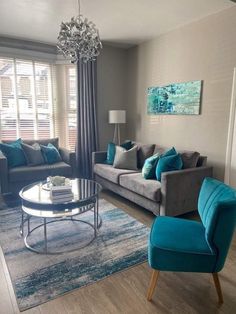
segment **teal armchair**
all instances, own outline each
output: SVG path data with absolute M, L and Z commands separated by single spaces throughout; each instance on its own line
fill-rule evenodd
M 236 223 L 236 190 L 235 190 L 219 181 L 211 178 L 206 178 L 203 183 L 200 192 L 198 202 L 198 210 L 201 218 L 201 222 L 194 221 L 178 218 L 163 216 L 156 218 L 152 226 L 149 239 L 148 258 L 149 265 L 153 270 L 147 297 L 149 301 L 151 300 L 155 289 L 159 273 L 161 271 L 197 272 L 212 273 L 219 299 L 219 303 L 223 303 L 223 298 L 218 273 L 223 268 L 234 231 Z

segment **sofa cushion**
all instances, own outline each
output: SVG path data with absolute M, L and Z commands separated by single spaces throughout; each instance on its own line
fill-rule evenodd
M 152 226 L 149 239 L 149 253 L 148 255 L 149 265 L 155 269 L 166 271 L 170 271 L 213 272 L 213 266 L 216 262 L 217 255 L 213 254 L 210 249 L 205 238 L 205 229 L 202 223 L 185 219 L 169 217 L 165 216 L 166 217 L 157 217 Z
M 189 151 L 182 151 L 184 152 L 180 152 L 181 157 L 183 162 L 183 169 L 194 168 L 197 166 L 198 160 L 200 156 L 200 154 L 199 152 Z
M 47 165 L 50 176 L 57 176 L 55 175 L 63 176 L 68 178 L 72 177 L 72 167 L 68 164 L 62 161 L 60 162 L 58 162 L 51 165 Z
M 143 178 L 141 173 L 136 173 L 132 174 L 122 174 L 120 177 L 120 185 L 126 188 L 151 200 L 159 202 L 161 198 L 161 184 L 159 181 L 155 180 L 146 180 Z
M 153 144 L 146 144 L 136 143 L 137 147 L 138 145 L 137 158 L 137 165 L 140 170 L 143 166 L 146 159 L 152 156 L 154 151 L 155 145 Z
M 120 175 L 125 174 L 131 173 L 135 173 L 138 171 L 124 169 L 120 169 L 114 168 L 110 165 L 104 164 L 95 164 L 94 169 L 94 173 L 108 180 L 117 184 L 119 184 L 119 179 Z
M 72 175 L 72 171 L 71 166 L 63 162 L 59 162 L 52 165 L 45 165 L 47 164 L 30 167 L 26 166 L 16 167 L 9 170 L 9 181 L 12 182 L 17 182 L 22 181 L 23 178 L 26 181 L 37 181 L 46 179 L 49 176 L 53 176 L 58 175 L 67 177 L 71 177 Z
M 154 151 L 153 154 L 154 155 L 158 153 L 160 155 L 164 153 L 165 151 L 166 150 L 162 147 L 158 145 L 155 145 Z

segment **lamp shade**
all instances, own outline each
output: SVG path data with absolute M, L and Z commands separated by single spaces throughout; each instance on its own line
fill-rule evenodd
M 124 110 L 110 110 L 109 113 L 109 123 L 113 124 L 117 124 L 126 123 L 126 111 Z

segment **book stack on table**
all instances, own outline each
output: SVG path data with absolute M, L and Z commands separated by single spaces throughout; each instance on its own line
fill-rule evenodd
M 50 197 L 53 203 L 62 203 L 71 201 L 73 199 L 73 195 L 71 186 L 67 185 L 63 186 L 55 186 L 51 187 L 50 192 Z

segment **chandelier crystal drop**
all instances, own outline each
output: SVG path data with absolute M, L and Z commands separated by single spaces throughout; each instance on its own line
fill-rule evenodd
M 72 63 L 76 63 L 80 59 L 84 62 L 90 61 L 94 61 L 99 54 L 102 48 L 102 44 L 100 39 L 99 32 L 94 23 L 83 17 L 80 13 L 80 1 L 78 1 L 79 13 L 78 17 L 72 17 L 70 22 L 62 22 L 60 27 L 60 31 L 57 40 L 58 38 L 57 48 L 62 52 L 65 57 L 69 57 Z

